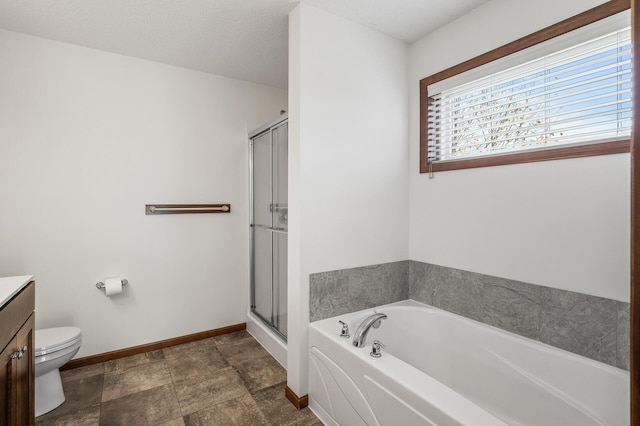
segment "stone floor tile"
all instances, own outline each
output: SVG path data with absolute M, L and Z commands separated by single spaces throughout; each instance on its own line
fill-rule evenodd
M 235 366 L 245 361 L 266 356 L 270 356 L 266 350 L 255 340 L 253 338 L 249 339 L 245 339 L 232 344 L 226 344 L 216 345 L 220 353 L 227 361 L 231 365 Z
M 176 393 L 183 415 L 191 414 L 202 409 L 207 408 L 222 402 L 243 396 L 250 395 L 238 373 L 233 367 L 228 367 L 218 370 L 214 375 L 202 378 L 197 381 L 188 380 L 174 383 Z
M 184 417 L 186 426 L 255 426 L 275 424 L 267 421 L 259 409 L 255 401 L 249 394 L 235 399 L 226 401 L 188 415 Z
M 103 374 L 105 370 L 104 363 L 99 363 L 90 365 L 62 371 L 60 372 L 62 381 L 64 382 Z
M 54 417 L 41 416 L 36 419 L 36 426 L 98 426 L 100 417 L 101 406 L 99 403 L 76 409 L 71 412 L 64 413 Z
M 278 425 L 296 425 L 314 424 L 313 422 L 318 420 L 308 407 L 298 411 L 289 400 L 285 397 L 285 391 L 286 381 L 273 386 L 259 390 L 253 393 L 253 397 L 264 416 L 271 424 Z
M 183 418 L 182 416 L 164 423 L 162 423 L 159 425 L 157 426 L 185 426 L 185 423 Z
M 285 397 L 286 371 L 245 330 L 220 336 L 62 372 L 66 402 L 57 409 L 36 419 L 37 426 L 105 426 L 132 425 L 137 426 L 238 425 L 321 426 L 320 422 L 308 408 L 297 411 Z
M 103 375 L 94 375 L 87 377 L 63 382 L 63 388 L 65 395 L 65 402 L 56 409 L 37 418 L 40 422 L 50 419 L 72 415 L 100 403 L 103 389 Z
M 256 340 L 245 330 L 235 332 L 221 335 L 217 336 L 212 339 L 214 343 L 218 346 L 231 345 L 242 342 L 248 340 Z
M 109 426 L 139 426 L 148 425 L 156 426 L 165 422 L 172 421 L 181 416 L 180 408 L 171 384 L 165 385 L 120 397 L 103 403 L 100 418 L 100 425 Z
M 195 350 L 202 350 L 207 347 L 213 347 L 215 346 L 214 342 L 212 338 L 207 338 L 183 344 L 171 346 L 166 348 L 161 349 L 165 357 L 165 358 L 173 356 L 175 357 L 182 356 L 185 354 Z
M 203 345 L 186 351 L 172 352 L 166 356 L 166 362 L 170 372 L 173 381 L 176 382 L 187 380 L 197 380 L 206 376 L 213 376 L 218 370 L 230 366 L 214 345 Z
M 286 370 L 272 357 L 267 353 L 265 356 L 252 358 L 244 360 L 238 363 L 236 367 L 248 390 L 252 393 L 258 390 L 266 388 L 282 382 L 286 381 Z
M 124 396 L 156 387 L 171 383 L 171 376 L 165 361 L 159 361 L 140 365 L 124 370 L 104 374 L 104 388 L 102 396 L 102 402 L 104 402 Z
M 296 422 L 285 425 L 287 426 L 324 426 L 324 422 L 323 424 L 312 412 L 313 418 L 306 419 L 302 419 Z
M 121 371 L 133 367 L 152 362 L 164 360 L 164 355 L 162 350 L 154 350 L 156 351 L 151 351 L 108 361 L 104 363 L 105 371 L 107 373 Z

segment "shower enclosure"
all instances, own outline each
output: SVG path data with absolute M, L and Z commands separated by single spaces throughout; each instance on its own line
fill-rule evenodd
M 250 204 L 251 256 L 251 312 L 260 319 L 280 337 L 286 341 L 287 327 L 287 252 L 288 208 L 287 201 L 288 133 L 287 114 L 282 114 L 279 119 L 260 128 L 249 134 L 250 152 Z

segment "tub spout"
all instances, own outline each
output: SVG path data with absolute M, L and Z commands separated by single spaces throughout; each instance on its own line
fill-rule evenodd
M 374 313 L 374 314 L 366 318 L 358 327 L 355 333 L 353 341 L 353 345 L 356 347 L 365 347 L 365 342 L 366 336 L 369 330 L 372 326 L 375 328 L 379 327 L 382 319 L 386 319 L 388 315 L 381 313 Z

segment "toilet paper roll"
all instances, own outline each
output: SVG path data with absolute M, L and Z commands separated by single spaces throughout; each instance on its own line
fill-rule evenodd
M 105 292 L 108 297 L 122 293 L 122 279 L 119 277 L 115 277 L 113 278 L 105 278 Z

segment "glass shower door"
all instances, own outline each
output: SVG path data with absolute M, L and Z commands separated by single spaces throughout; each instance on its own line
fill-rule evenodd
M 272 244 L 273 251 L 272 262 L 274 295 L 273 299 L 274 309 L 274 327 L 286 337 L 287 331 L 287 251 L 288 213 L 288 169 L 287 165 L 288 157 L 288 124 L 285 122 L 272 130 L 273 164 L 273 203 L 271 208 L 273 229 Z
M 252 168 L 251 172 L 252 194 L 252 241 L 251 310 L 280 336 L 286 339 L 287 327 L 287 242 L 288 220 L 287 187 L 288 127 L 285 120 L 253 138 L 251 142 Z
M 270 209 L 272 195 L 271 180 L 272 173 L 271 136 L 269 132 L 258 137 L 253 140 L 253 251 L 253 270 L 252 283 L 253 297 L 252 310 L 265 321 L 272 322 L 273 299 L 272 280 L 272 262 L 271 255 L 273 234 L 269 231 L 272 227 L 272 216 Z

